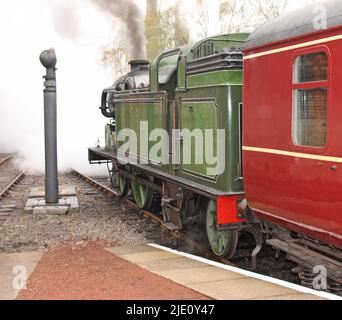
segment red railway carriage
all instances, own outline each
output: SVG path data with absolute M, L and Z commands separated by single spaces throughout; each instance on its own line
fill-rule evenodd
M 341 249 L 342 245 L 342 1 L 334 0 L 315 7 L 308 8 L 287 14 L 268 23 L 258 29 L 251 35 L 244 51 L 244 130 L 243 145 L 245 190 L 249 205 L 253 212 L 263 220 L 273 222 L 295 232 L 317 239 Z

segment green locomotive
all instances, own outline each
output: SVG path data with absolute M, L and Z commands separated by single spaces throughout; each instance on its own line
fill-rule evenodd
M 145 61 L 131 61 L 131 72 L 117 80 L 114 85 L 103 92 L 101 110 L 103 115 L 111 119 L 106 128 L 106 148 L 89 149 L 89 162 L 94 163 L 110 162 L 110 175 L 113 186 L 121 197 L 126 196 L 130 189 L 139 208 L 149 210 L 153 200 L 159 199 L 164 219 L 171 229 L 176 230 L 200 221 L 205 222 L 209 244 L 214 254 L 219 257 L 232 257 L 236 249 L 240 230 L 248 223 L 245 213 L 244 191 L 242 173 L 241 138 L 243 66 L 243 56 L 241 49 L 249 34 L 232 34 L 208 38 L 195 44 L 164 52 L 150 64 Z

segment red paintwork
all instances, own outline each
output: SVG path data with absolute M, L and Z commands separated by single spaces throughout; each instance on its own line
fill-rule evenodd
M 310 154 L 321 156 L 342 157 L 342 39 L 326 43 L 245 60 L 244 69 L 244 146 L 271 149 Z M 249 205 L 262 219 L 271 221 L 297 232 L 303 233 L 332 245 L 342 248 L 342 163 L 329 162 L 262 153 L 244 151 L 244 168 L 245 190 Z M 296 56 L 318 50 L 324 50 L 329 54 L 330 89 L 328 106 L 327 145 L 321 149 L 296 146 L 292 140 L 292 101 L 293 79 L 293 64 Z M 255 49 L 245 50 L 245 56 L 257 53 L 342 34 L 342 26 L 335 28 Z M 337 170 L 333 170 L 333 166 L 337 166 Z
M 219 196 L 217 199 L 217 220 L 218 225 L 222 225 L 233 224 L 242 223 L 246 222 L 246 219 L 240 219 L 238 215 L 238 200 L 242 198 L 239 196 Z

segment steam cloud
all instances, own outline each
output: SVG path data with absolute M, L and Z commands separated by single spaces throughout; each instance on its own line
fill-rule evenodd
M 125 31 L 130 53 L 133 58 L 145 58 L 144 20 L 142 10 L 131 0 L 38 0 L 34 1 L 18 0 L 14 2 L 0 0 L 0 28 L 2 47 L 0 69 L 4 76 L 0 78 L 0 153 L 9 152 L 17 152 L 21 157 L 19 165 L 29 173 L 40 173 L 44 171 L 43 81 L 42 77 L 45 71 L 38 58 L 41 51 L 51 47 L 55 47 L 58 61 L 57 68 L 58 122 L 58 159 L 60 171 L 74 168 L 89 174 L 106 174 L 106 167 L 89 166 L 87 159 L 87 148 L 96 145 L 98 138 L 103 146 L 104 140 L 104 127 L 107 121 L 99 112 L 100 96 L 103 89 L 114 80 L 113 75 L 106 71 L 101 61 L 103 48 L 108 45 L 108 39 L 121 29 Z M 37 11 L 42 13 L 37 20 Z M 109 19 L 104 19 L 105 14 L 109 15 Z
M 134 2 L 133 0 L 91 0 L 101 11 L 109 13 L 114 17 L 121 20 L 124 24 L 126 28 L 129 39 L 130 44 L 130 54 L 132 58 L 139 59 L 144 59 L 146 56 L 146 41 L 144 31 L 144 18 L 142 13 L 138 6 Z
M 38 58 L 42 50 L 52 47 L 56 49 L 57 58 L 58 132 L 58 154 L 59 170 L 62 171 L 74 168 L 89 174 L 106 174 L 106 167 L 90 166 L 87 160 L 87 148 L 95 146 L 98 138 L 103 146 L 104 140 L 104 127 L 107 121 L 99 111 L 101 91 L 113 81 L 113 75 L 106 71 L 101 61 L 102 49 L 108 42 L 108 35 L 113 33 L 113 25 L 103 18 L 103 13 L 96 10 L 90 1 L 78 0 L 39 0 L 33 1 L 20 0 L 13 2 L 0 0 L 0 29 L 2 45 L 0 68 L 3 75 L 0 79 L 0 153 L 17 152 L 21 156 L 20 167 L 31 173 L 44 173 L 44 137 L 43 78 L 45 71 Z M 37 12 L 41 13 L 37 20 Z
M 80 25 L 81 25 L 80 17 L 77 13 L 77 9 L 74 2 L 58 1 L 55 0 L 52 4 L 51 10 L 54 12 L 53 17 L 54 27 L 58 33 L 68 38 L 72 41 L 78 41 L 81 35 L 81 29 Z

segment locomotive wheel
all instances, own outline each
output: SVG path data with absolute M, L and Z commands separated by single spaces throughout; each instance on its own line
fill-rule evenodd
M 216 203 L 211 200 L 208 205 L 206 217 L 206 228 L 208 240 L 212 251 L 217 257 L 222 258 L 226 258 L 228 259 L 233 257 L 236 251 L 239 236 L 239 232 L 234 230 L 218 231 L 216 226 L 217 222 L 217 210 Z
M 128 178 L 125 177 L 120 175 L 116 172 L 114 172 L 111 177 L 111 182 L 112 186 L 120 197 L 124 197 L 128 194 L 129 188 L 129 182 Z
M 131 186 L 134 198 L 137 205 L 140 209 L 145 210 L 149 210 L 151 207 L 153 199 L 153 194 L 154 194 L 153 190 L 135 181 L 131 181 Z

